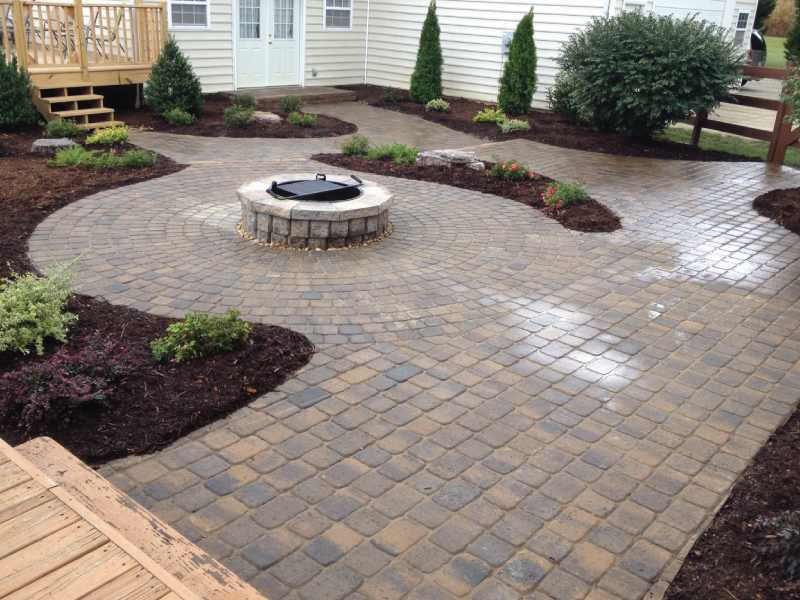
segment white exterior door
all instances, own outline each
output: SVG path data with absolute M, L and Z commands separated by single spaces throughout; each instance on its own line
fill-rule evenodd
M 237 88 L 298 85 L 300 81 L 299 68 L 298 12 L 297 8 L 298 0 L 238 0 L 237 47 Z
M 266 0 L 237 0 L 238 6 L 237 45 L 237 87 L 259 87 L 266 86 L 268 82 L 267 65 L 267 54 L 266 29 L 263 25 Z

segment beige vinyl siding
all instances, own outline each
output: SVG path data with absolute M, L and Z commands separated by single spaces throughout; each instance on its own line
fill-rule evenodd
M 306 0 L 306 40 L 305 85 L 310 86 L 325 86 L 363 83 L 364 79 L 367 0 L 353 0 L 352 30 L 323 29 L 323 10 L 324 0 Z M 317 77 L 312 76 L 312 68 L 317 68 Z
M 232 0 L 209 0 L 209 27 L 193 29 L 185 28 L 176 28 L 170 29 L 181 49 L 185 53 L 202 84 L 204 92 L 228 91 L 234 89 L 233 37 Z
M 531 6 L 530 0 L 510 0 L 503 2 L 491 2 L 475 0 L 448 0 L 437 5 L 444 59 L 443 81 L 445 94 L 492 102 L 497 100 L 498 83 L 506 56 L 500 51 L 503 31 L 512 31 Z M 409 0 L 401 4 L 387 0 L 371 0 L 367 83 L 407 89 L 416 58 L 421 28 L 428 8 L 428 0 Z M 539 81 L 534 100 L 535 106 L 546 107 L 546 89 L 552 84 L 557 68 L 555 61 L 562 44 L 576 29 L 585 26 L 592 16 L 602 16 L 606 4 L 605 0 L 580 0 L 567 5 L 554 2 L 534 4 L 534 37 L 537 48 Z

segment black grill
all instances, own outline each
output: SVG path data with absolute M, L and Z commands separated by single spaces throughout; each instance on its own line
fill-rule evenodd
M 293 180 L 280 183 L 273 181 L 267 192 L 277 199 L 292 199 L 310 201 L 319 201 L 332 202 L 348 200 L 361 196 L 363 192 L 359 186 L 364 182 L 354 175 L 350 176 L 359 183 L 349 184 L 333 181 L 327 181 L 326 175 L 319 173 L 314 180 Z

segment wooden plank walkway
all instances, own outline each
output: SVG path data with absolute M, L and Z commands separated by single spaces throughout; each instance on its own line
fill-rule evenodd
M 30 600 L 44 598 L 63 600 L 198 600 L 198 596 L 51 480 L 6 443 L 0 440 L 0 598 L 10 600 Z

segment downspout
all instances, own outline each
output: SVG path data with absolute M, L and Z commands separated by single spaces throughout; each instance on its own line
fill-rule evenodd
M 367 0 L 366 28 L 365 41 L 365 55 L 364 78 L 364 84 L 367 84 L 368 57 L 369 31 L 370 4 L 370 0 Z

